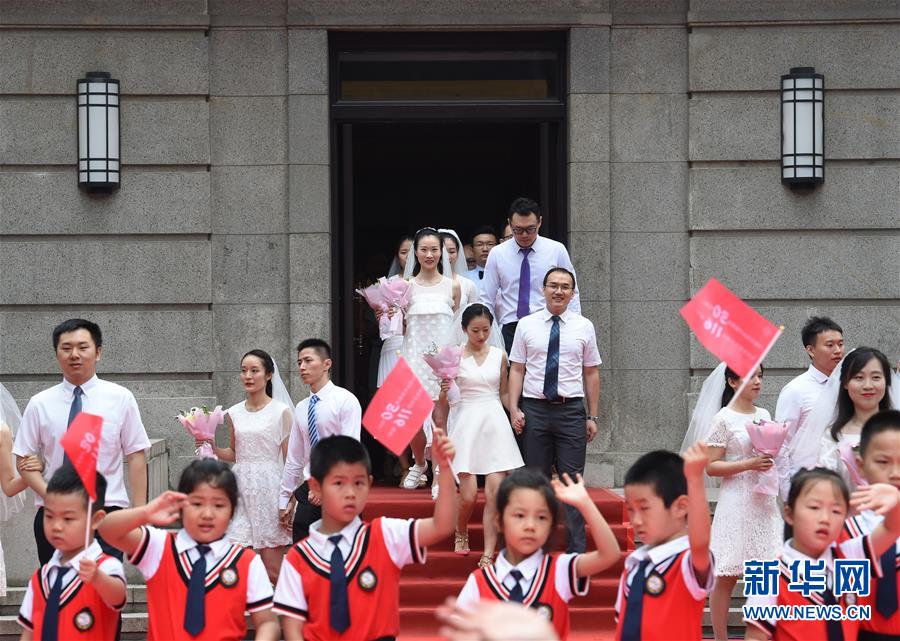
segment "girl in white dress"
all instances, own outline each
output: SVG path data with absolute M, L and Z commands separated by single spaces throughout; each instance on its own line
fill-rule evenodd
M 19 475 L 14 463 L 12 453 L 13 437 L 21 419 L 17 404 L 4 386 L 0 383 L 0 487 L 3 493 L 0 497 L 0 521 L 5 522 L 12 516 L 21 511 L 24 505 L 24 497 L 22 493 L 28 486 Z M 37 456 L 23 457 L 22 464 L 23 471 L 43 472 L 43 464 Z M 2 546 L 0 546 L 0 597 L 5 597 L 7 592 L 7 581 Z
M 774 558 L 782 543 L 782 519 L 776 496 L 754 492 L 759 472 L 771 469 L 775 463 L 771 457 L 754 455 L 746 423 L 770 419 L 769 411 L 754 405 L 761 389 L 763 367 L 759 367 L 738 398 L 733 397 L 742 382 L 738 375 L 722 363 L 711 375 L 716 388 L 707 390 L 708 395 L 719 393 L 719 409 L 710 422 L 709 433 L 705 440 L 709 448 L 708 475 L 722 479 L 718 502 L 711 529 L 710 547 L 716 561 L 716 584 L 710 595 L 710 609 L 715 639 L 727 640 L 727 621 L 732 591 L 743 570 L 744 560 Z
M 454 312 L 459 307 L 460 295 L 460 285 L 443 274 L 450 273 L 449 262 L 442 250 L 442 244 L 439 232 L 433 228 L 426 227 L 418 231 L 414 237 L 412 257 L 407 261 L 405 273 L 410 279 L 411 293 L 410 302 L 406 310 L 406 328 L 402 350 L 403 357 L 428 392 L 432 400 L 437 400 L 440 392 L 440 382 L 422 357 L 423 353 L 428 352 L 438 337 L 444 335 L 451 324 Z M 414 461 L 400 487 L 414 489 L 425 485 L 426 462 L 425 458 L 426 434 L 421 430 L 411 441 Z
M 247 398 L 227 410 L 225 421 L 229 431 L 230 443 L 228 448 L 213 447 L 216 455 L 223 461 L 236 462 L 232 469 L 238 481 L 239 499 L 229 530 L 229 538 L 238 544 L 253 548 L 262 558 L 272 584 L 276 584 L 286 547 L 292 543 L 291 533 L 280 525 L 277 501 L 288 440 L 291 429 L 293 407 L 278 373 L 277 367 L 269 354 L 259 349 L 246 353 L 242 358 L 240 376 Z
M 380 388 L 396 363 L 398 355 L 403 343 L 403 335 L 386 338 L 382 345 L 379 361 L 376 386 Z M 402 276 L 405 268 L 408 256 L 411 250 L 413 240 L 412 236 L 406 236 L 401 239 L 388 274 L 389 278 L 397 275 Z M 376 315 L 376 319 L 380 319 L 381 313 L 379 309 Z
M 485 506 L 483 516 L 484 548 L 479 567 L 492 564 L 497 537 L 495 517 L 497 489 L 508 472 L 524 465 L 507 415 L 503 409 L 508 406 L 507 381 L 508 363 L 504 348 L 489 344 L 494 317 L 485 305 L 473 303 L 464 310 L 461 317 L 461 326 L 467 337 L 456 382 L 460 393 L 459 401 L 450 406 L 447 422 L 450 437 L 456 450 L 453 466 L 459 477 L 458 516 L 454 550 L 458 554 L 469 555 L 468 524 L 477 499 L 477 475 L 485 475 Z M 449 381 L 442 381 L 442 403 L 449 388 Z
M 460 294 L 459 309 L 464 309 L 468 304 L 477 302 L 478 294 L 476 285 L 467 275 L 468 270 L 464 257 L 461 242 L 455 231 L 451 229 L 439 229 L 443 243 L 443 249 L 447 256 L 451 267 L 454 284 L 460 284 Z M 463 260 L 459 260 L 462 255 Z

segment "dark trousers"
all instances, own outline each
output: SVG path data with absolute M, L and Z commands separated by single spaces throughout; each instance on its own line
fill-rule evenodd
M 527 466 L 539 469 L 549 478 L 554 463 L 559 474 L 567 473 L 574 481 L 576 473 L 583 474 L 586 454 L 586 414 L 583 399 L 577 398 L 562 404 L 553 404 L 543 400 L 522 397 L 519 404 L 526 418 L 524 435 L 524 459 Z M 584 552 L 586 547 L 584 520 L 577 508 L 565 505 L 565 514 L 568 538 L 567 552 Z
M 507 355 L 511 353 L 512 346 L 518 321 L 516 321 L 503 325 L 501 331 Z
M 40 507 L 36 513 L 33 526 L 36 545 L 40 564 L 43 565 L 50 561 L 55 549 L 46 538 L 43 525 L 44 507 Z M 113 556 L 121 561 L 124 559 L 124 553 L 103 540 L 99 533 L 95 533 L 95 537 L 104 552 L 109 555 Z M 109 506 L 104 509 L 108 514 L 123 508 L 116 506 Z
M 304 481 L 294 492 L 297 503 L 292 526 L 292 534 L 293 542 L 296 543 L 309 535 L 309 526 L 313 523 L 321 518 L 321 507 L 311 504 L 308 499 L 309 489 L 308 483 Z

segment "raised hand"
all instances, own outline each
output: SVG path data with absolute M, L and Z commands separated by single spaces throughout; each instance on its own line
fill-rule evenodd
M 187 505 L 187 495 L 182 493 L 171 491 L 166 491 L 144 506 L 144 512 L 146 520 L 149 524 L 163 526 L 168 525 L 176 521 L 180 516 L 181 509 Z
M 682 456 L 684 460 L 684 472 L 686 477 L 702 477 L 709 460 L 708 451 L 708 447 L 705 443 L 698 441 L 687 449 Z
M 576 481 L 572 481 L 568 473 L 563 473 L 559 479 L 553 479 L 551 483 L 557 498 L 562 502 L 569 505 L 576 506 L 583 504 L 585 501 L 590 502 L 591 500 L 583 481 L 581 474 L 576 474 Z
M 885 515 L 900 504 L 900 491 L 892 485 L 884 483 L 879 483 L 862 487 L 852 493 L 850 503 L 852 507 L 860 511 L 869 510 L 874 512 L 879 515 Z
M 446 435 L 443 429 L 435 426 L 433 430 L 432 455 L 435 463 L 441 466 L 445 465 L 450 466 L 455 455 L 455 449 L 451 440 Z
M 84 557 L 81 557 L 79 564 L 78 575 L 81 580 L 86 583 L 93 583 L 93 582 L 97 575 L 98 567 L 95 560 Z

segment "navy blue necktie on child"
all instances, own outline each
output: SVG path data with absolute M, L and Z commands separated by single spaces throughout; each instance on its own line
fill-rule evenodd
M 205 600 L 206 554 L 211 549 L 209 545 L 200 544 L 195 547 L 200 556 L 194 562 L 192 566 L 185 611 L 184 628 L 188 633 L 195 636 L 199 634 L 205 626 Z
M 546 362 L 544 380 L 543 392 L 546 399 L 551 401 L 556 399 L 558 394 L 559 355 L 560 345 L 560 317 L 555 315 L 552 318 L 552 324 L 550 332 Z
M 877 580 L 876 597 L 876 609 L 884 618 L 890 618 L 898 611 L 897 571 L 896 566 L 896 546 L 892 545 L 880 558 L 880 563 L 882 571 L 882 577 Z
M 60 600 L 64 578 L 68 571 L 68 567 L 58 567 L 56 571 L 56 577 L 46 601 L 46 607 L 42 622 L 41 641 L 58 641 L 58 624 Z
M 67 430 L 78 413 L 82 412 L 82 399 L 83 391 L 80 386 L 76 386 L 73 391 L 73 400 L 71 404 L 67 424 Z M 64 454 L 64 462 L 71 462 L 67 454 Z
M 622 630 L 622 641 L 640 641 L 641 637 L 642 612 L 646 570 L 651 561 L 649 558 L 641 561 L 636 570 L 630 585 L 630 590 L 627 599 Z
M 826 619 L 827 641 L 844 641 L 844 637 L 842 625 L 840 620 Z M 833 605 L 837 605 L 837 601 L 832 590 L 827 588 L 824 590 L 824 603 L 829 606 Z
M 343 557 L 338 545 L 342 538 L 340 533 L 329 537 L 329 541 L 333 543 L 334 547 L 330 562 L 330 626 L 339 633 L 343 633 L 350 625 L 350 617 L 346 577 Z
M 524 601 L 524 593 L 520 583 L 524 575 L 517 569 L 512 569 L 509 574 L 515 579 L 515 584 L 509 592 L 509 601 L 521 603 Z

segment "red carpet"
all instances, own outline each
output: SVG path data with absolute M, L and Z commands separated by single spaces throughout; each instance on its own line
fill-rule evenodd
M 452 540 L 429 549 L 427 564 L 408 566 L 402 572 L 400 595 L 401 637 L 404 641 L 437 639 L 438 624 L 434 616 L 435 608 L 449 596 L 457 596 L 469 573 L 476 568 L 482 549 L 483 541 L 481 521 L 483 498 L 481 493 L 469 526 L 471 554 L 466 558 L 452 553 Z M 605 572 L 593 578 L 588 596 L 574 599 L 570 605 L 572 641 L 597 641 L 611 639 L 614 628 L 613 611 L 617 583 L 622 567 L 622 560 Z M 368 520 L 379 516 L 425 518 L 432 515 L 434 506 L 428 490 L 408 491 L 397 488 L 373 488 L 363 516 Z M 634 550 L 633 533 L 630 527 L 625 525 L 626 515 L 622 498 L 604 489 L 591 489 L 590 494 L 613 530 L 623 550 Z M 563 550 L 565 541 L 564 527 L 560 526 L 554 538 L 552 549 Z M 588 548 L 593 548 L 588 531 Z

